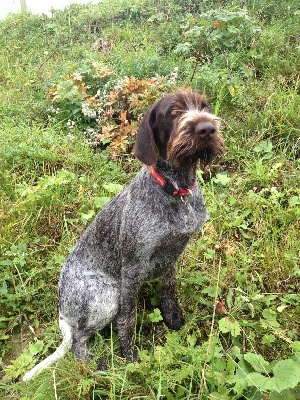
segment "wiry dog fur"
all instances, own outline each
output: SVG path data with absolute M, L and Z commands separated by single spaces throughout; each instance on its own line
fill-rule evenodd
M 150 109 L 142 120 L 138 132 L 135 150 L 135 156 L 145 164 L 133 181 L 104 207 L 84 233 L 71 253 L 67 258 L 62 269 L 59 281 L 59 323 L 63 337 L 63 342 L 55 352 L 25 375 L 24 380 L 28 380 L 61 357 L 69 348 L 78 359 L 90 360 L 94 355 L 88 350 L 88 341 L 91 336 L 111 322 L 115 323 L 124 357 L 129 361 L 138 360 L 133 348 L 132 340 L 135 324 L 136 304 L 139 291 L 144 282 L 160 277 L 162 281 L 162 290 L 160 307 L 165 324 L 171 329 L 179 330 L 185 321 L 175 299 L 175 262 L 187 244 L 189 239 L 204 223 L 208 217 L 200 190 L 197 184 L 186 198 L 170 194 L 157 183 L 150 172 L 149 166 L 155 166 L 155 170 L 176 188 L 188 189 L 192 187 L 196 180 L 196 168 L 198 160 L 206 165 L 222 152 L 223 142 L 219 133 L 219 120 L 210 111 L 208 105 L 199 94 L 191 91 L 183 91 L 166 96 Z M 100 360 L 98 366 L 103 369 L 107 366 Z

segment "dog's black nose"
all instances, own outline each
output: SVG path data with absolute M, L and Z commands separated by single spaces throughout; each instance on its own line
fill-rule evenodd
M 215 133 L 216 131 L 216 127 L 210 122 L 201 122 L 196 126 L 195 131 L 196 133 L 200 135 L 204 138 L 212 137 Z

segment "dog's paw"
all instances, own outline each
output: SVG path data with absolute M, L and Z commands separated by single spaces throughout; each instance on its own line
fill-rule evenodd
M 136 347 L 133 349 L 132 356 L 132 362 L 136 363 L 140 363 L 141 361 L 138 355 L 138 350 Z
M 109 368 L 108 367 L 104 360 L 100 358 L 99 359 L 98 358 L 96 362 L 97 364 L 97 370 L 101 371 L 105 371 Z
M 128 363 L 140 363 L 141 360 L 140 359 L 138 355 L 138 350 L 137 348 L 133 348 L 133 349 L 128 350 L 128 352 L 126 352 L 126 356 L 123 352 L 123 355 L 125 355 L 126 361 Z
M 174 330 L 180 330 L 184 324 L 185 321 L 182 313 L 180 309 L 176 306 L 167 312 L 163 312 L 163 318 L 164 322 L 169 329 Z

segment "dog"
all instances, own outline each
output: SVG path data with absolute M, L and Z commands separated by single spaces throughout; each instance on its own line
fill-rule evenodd
M 175 297 L 176 278 L 175 263 L 193 234 L 198 231 L 208 218 L 202 195 L 196 180 L 196 169 L 199 161 L 204 165 L 208 164 L 223 151 L 223 140 L 220 134 L 220 120 L 210 112 L 209 106 L 201 95 L 193 91 L 186 90 L 167 95 L 150 108 L 142 119 L 139 127 L 134 151 L 135 155 L 144 165 L 133 181 L 104 207 L 86 230 L 64 263 L 58 283 L 59 301 L 59 324 L 63 337 L 63 341 L 56 351 L 26 374 L 22 380 L 27 381 L 60 358 L 69 350 L 79 359 L 90 361 L 94 356 L 88 349 L 89 338 L 110 323 L 113 322 L 118 334 L 122 353 L 128 362 L 138 361 L 138 356 L 132 342 L 135 326 L 138 293 L 143 283 L 158 278 L 162 278 L 160 307 L 164 322 L 169 329 L 178 330 L 184 325 L 184 319 Z M 98 369 L 108 368 L 103 360 L 98 360 Z

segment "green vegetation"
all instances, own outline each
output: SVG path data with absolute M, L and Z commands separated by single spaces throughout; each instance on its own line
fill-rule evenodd
M 1 201 L 0 262 L 0 358 L 1 364 L 0 399 L 64 399 L 243 399 L 294 400 L 300 398 L 300 264 L 300 100 L 299 96 L 300 46 L 300 9 L 298 0 L 278 1 L 247 0 L 243 1 L 181 0 L 105 0 L 98 5 L 73 5 L 63 11 L 55 11 L 52 18 L 24 13 L 9 16 L 0 23 L 0 197 Z M 180 332 L 169 332 L 161 320 L 157 281 L 144 287 L 139 300 L 136 342 L 140 351 L 141 363 L 127 365 L 121 357 L 118 340 L 109 326 L 91 344 L 96 354 L 106 359 L 111 369 L 104 373 L 96 371 L 95 363 L 81 364 L 70 355 L 26 385 L 20 379 L 24 373 L 59 344 L 60 335 L 57 323 L 57 281 L 63 260 L 98 210 L 134 176 L 141 164 L 131 155 L 138 122 L 149 105 L 164 94 L 186 86 L 192 87 L 206 94 L 214 112 L 222 118 L 226 152 L 207 171 L 199 171 L 199 179 L 211 218 L 200 233 L 193 239 L 178 263 L 178 293 L 187 322 Z

